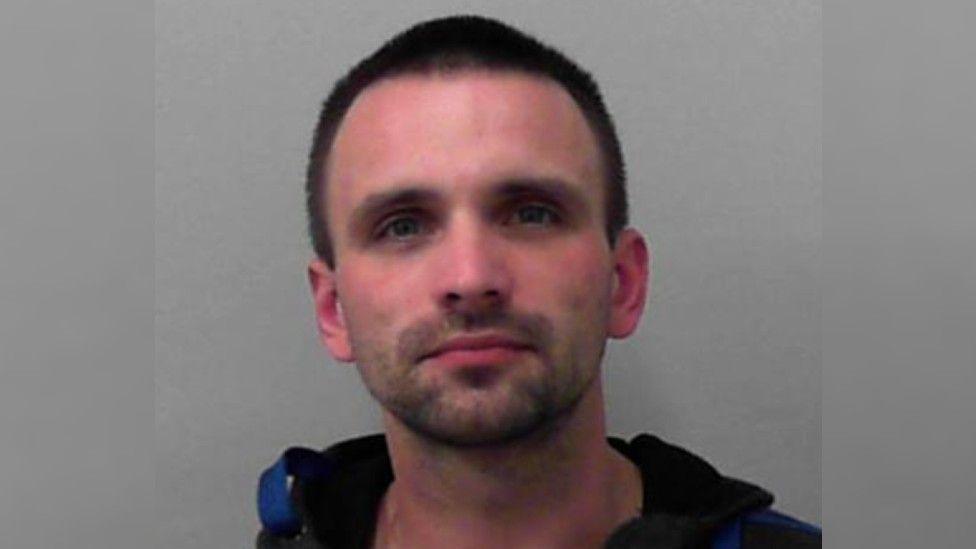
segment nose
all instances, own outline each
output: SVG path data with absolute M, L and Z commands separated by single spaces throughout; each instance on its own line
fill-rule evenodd
M 440 306 L 448 312 L 467 314 L 487 313 L 504 307 L 510 301 L 513 285 L 513 281 L 503 241 L 495 238 L 490 229 L 477 221 L 458 220 L 441 243 L 441 256 L 437 262 L 439 272 L 435 273 L 435 298 Z

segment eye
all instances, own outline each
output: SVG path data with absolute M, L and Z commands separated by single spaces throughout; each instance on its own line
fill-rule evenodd
M 560 222 L 559 214 L 553 208 L 538 204 L 529 204 L 518 207 L 515 211 L 513 221 L 520 224 L 535 225 L 551 225 Z
M 385 239 L 404 240 L 413 237 L 422 233 L 423 229 L 421 221 L 415 216 L 405 215 L 401 215 L 392 218 L 380 226 L 376 233 L 376 239 L 381 240 Z

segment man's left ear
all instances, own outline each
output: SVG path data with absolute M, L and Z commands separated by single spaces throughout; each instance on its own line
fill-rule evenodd
M 611 298 L 611 315 L 608 336 L 615 338 L 625 338 L 634 332 L 642 315 L 647 297 L 650 291 L 652 273 L 651 269 L 652 257 L 651 252 L 642 235 L 634 228 L 626 228 L 619 233 L 613 252 L 614 266 L 614 277 Z

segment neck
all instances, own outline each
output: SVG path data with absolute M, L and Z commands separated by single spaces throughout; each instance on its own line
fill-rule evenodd
M 607 444 L 601 383 L 598 377 L 572 412 L 550 428 L 519 441 L 502 446 L 469 448 L 446 447 L 419 437 L 390 415 L 384 417 L 395 478 L 382 503 L 377 523 L 376 547 L 446 547 L 471 548 L 509 545 L 543 547 L 601 547 L 615 528 L 638 513 L 642 496 L 637 468 Z

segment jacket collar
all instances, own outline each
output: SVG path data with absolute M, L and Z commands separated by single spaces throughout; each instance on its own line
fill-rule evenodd
M 637 465 L 641 473 L 644 497 L 642 515 L 618 527 L 606 544 L 607 549 L 620 549 L 644 547 L 679 548 L 705 547 L 718 527 L 739 514 L 770 506 L 773 496 L 757 486 L 721 475 L 700 457 L 651 435 L 640 434 L 629 442 L 613 437 L 608 439 L 609 444 Z M 293 496 L 301 511 L 310 536 L 323 548 L 367 548 L 371 542 L 380 501 L 394 477 L 384 435 L 373 435 L 347 441 L 331 447 L 323 453 L 335 465 L 328 479 L 299 479 L 294 488 Z

